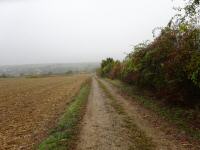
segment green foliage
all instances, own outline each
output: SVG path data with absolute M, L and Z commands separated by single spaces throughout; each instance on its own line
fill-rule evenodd
M 137 81 L 137 67 L 133 60 L 127 57 L 123 62 L 122 64 L 122 68 L 121 71 L 122 69 L 121 76 L 122 80 L 129 83 L 134 83 L 134 81 Z
M 123 62 L 115 61 L 111 58 L 106 58 L 108 59 L 102 61 L 102 64 L 100 70 L 102 77 L 108 77 L 112 79 L 116 78 L 126 82 L 130 84 L 134 84 L 140 87 L 146 88 L 154 91 L 155 95 L 159 97 L 165 98 L 167 101 L 185 103 L 185 104 L 198 102 L 200 95 L 200 30 L 195 19 L 197 19 L 198 15 L 199 5 L 199 0 L 191 0 L 187 2 L 185 7 L 180 10 L 184 10 L 184 13 L 174 20 L 171 20 L 168 26 L 162 29 L 159 36 L 155 38 L 152 42 L 147 42 L 141 43 L 135 46 L 133 51 L 129 54 L 128 54 Z
M 188 77 L 191 81 L 192 80 L 193 83 L 200 88 L 200 51 L 196 51 L 198 52 L 194 52 L 191 57 L 191 59 L 189 63 L 188 65 L 187 63 L 186 69 L 188 73 Z
M 100 75 L 104 77 L 109 75 L 114 63 L 114 62 L 113 58 L 107 58 L 106 60 L 102 60 L 101 67 Z
M 113 66 L 110 72 L 110 78 L 115 79 L 113 78 L 121 79 L 121 62 L 117 60 L 118 61 L 114 61 Z
M 195 29 L 197 24 L 199 23 L 200 11 L 200 0 L 185 0 L 185 6 L 181 8 L 180 7 L 176 9 L 178 11 L 177 15 L 175 15 L 172 19 L 169 24 L 169 26 L 175 29 L 175 28 L 181 31 L 183 28 L 183 32 L 186 29 L 191 28 Z

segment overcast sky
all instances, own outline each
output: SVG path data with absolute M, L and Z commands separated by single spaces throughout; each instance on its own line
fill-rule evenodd
M 133 45 L 143 41 L 152 39 L 152 29 L 158 26 L 165 26 L 174 14 L 175 12 L 172 8 L 178 4 L 176 0 L 176 4 L 170 0 L 0 0 L 0 65 L 23 64 L 48 63 L 77 62 L 95 62 L 109 56 L 118 59 L 123 59 L 126 53 L 130 52 Z

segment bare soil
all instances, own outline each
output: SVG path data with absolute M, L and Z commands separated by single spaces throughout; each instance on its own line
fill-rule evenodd
M 52 128 L 55 124 L 60 115 L 64 112 L 68 103 L 70 102 L 72 98 L 80 88 L 81 84 L 89 77 L 85 75 L 74 75 L 76 76 L 63 77 L 65 76 L 58 77 L 36 78 L 29 78 L 31 79 L 24 78 L 2 79 L 0 81 L 0 149 L 19 149 L 33 149 L 35 144 L 36 144 L 46 137 L 50 128 Z

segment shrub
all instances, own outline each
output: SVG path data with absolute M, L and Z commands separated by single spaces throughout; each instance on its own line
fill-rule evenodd
M 147 42 L 141 43 L 135 46 L 133 51 L 127 55 L 123 62 L 115 61 L 111 58 L 106 58 L 108 59 L 102 61 L 100 72 L 103 77 L 108 77 L 112 79 L 116 78 L 121 80 L 130 84 L 134 84 L 140 87 L 149 89 L 153 90 L 158 97 L 165 98 L 167 101 L 172 102 L 187 104 L 192 104 L 197 103 L 200 96 L 200 30 L 197 24 L 198 20 L 199 0 L 189 0 L 186 6 L 182 9 L 185 13 L 183 16 L 179 15 L 174 21 L 174 17 L 169 23 L 168 26 L 162 29 L 159 36 L 155 38 L 152 42 Z

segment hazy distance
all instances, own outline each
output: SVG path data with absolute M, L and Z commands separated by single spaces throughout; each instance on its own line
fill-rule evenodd
M 48 0 L 0 0 L 0 65 L 29 64 L 54 63 L 87 62 L 98 62 L 102 59 L 109 56 L 118 59 L 124 58 L 125 54 L 131 51 L 133 45 L 143 41 L 152 39 L 152 29 L 159 26 L 165 26 L 175 13 L 175 12 L 172 8 L 178 4 L 178 1 L 173 2 L 170 0 L 153 0 L 149 1 L 129 0 Z

